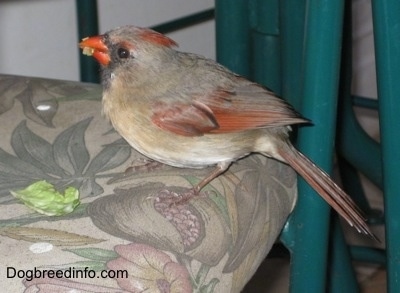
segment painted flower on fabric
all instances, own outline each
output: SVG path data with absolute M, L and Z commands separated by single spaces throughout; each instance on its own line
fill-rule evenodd
M 130 244 L 126 245 L 117 245 L 114 249 L 119 254 L 119 258 L 108 262 L 107 267 L 112 270 L 128 270 L 128 278 L 116 278 L 118 284 L 121 288 L 130 292 L 156 292 L 165 293 L 169 292 L 184 293 L 193 292 L 189 274 L 185 267 L 178 263 L 173 261 L 167 254 L 150 246 L 143 244 Z
M 155 194 L 161 194 L 166 187 L 161 183 L 148 183 L 125 190 L 117 189 L 114 194 L 97 199 L 88 206 L 87 211 L 93 222 L 100 229 L 112 235 L 132 242 L 148 244 L 158 249 L 169 251 L 175 254 L 188 256 L 210 266 L 215 266 L 223 257 L 231 245 L 232 239 L 226 221 L 218 210 L 213 202 L 207 198 L 200 200 L 193 200 L 189 204 L 172 206 L 162 206 L 154 200 Z M 175 187 L 167 187 L 172 190 Z

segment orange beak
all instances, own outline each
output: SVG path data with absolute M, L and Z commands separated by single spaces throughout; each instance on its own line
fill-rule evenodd
M 106 45 L 104 44 L 102 35 L 98 35 L 100 36 L 95 36 L 82 39 L 82 40 L 79 44 L 80 48 L 83 49 L 83 54 L 89 56 L 93 56 L 98 62 L 104 66 L 108 65 L 110 61 L 109 51 Z

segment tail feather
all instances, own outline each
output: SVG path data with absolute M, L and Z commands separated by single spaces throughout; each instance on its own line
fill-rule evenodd
M 289 144 L 288 147 L 278 149 L 279 155 L 319 193 L 322 198 L 334 209 L 353 227 L 360 233 L 365 234 L 378 241 L 380 240 L 373 234 L 365 221 L 366 219 L 361 210 L 347 193 L 346 193 L 331 179 L 329 175 L 317 166 L 308 158 Z

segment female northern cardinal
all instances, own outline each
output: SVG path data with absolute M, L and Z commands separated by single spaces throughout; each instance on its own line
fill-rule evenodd
M 201 168 L 216 164 L 215 169 L 192 190 L 193 195 L 198 194 L 203 187 L 227 169 L 231 163 L 253 152 L 260 153 L 288 164 L 294 169 L 351 225 L 359 232 L 376 238 L 365 222 L 361 212 L 351 198 L 332 181 L 328 175 L 292 146 L 289 140 L 290 125 L 309 121 L 300 116 L 290 105 L 263 87 L 235 74 L 216 62 L 193 54 L 180 52 L 173 49 L 177 44 L 169 38 L 150 29 L 131 26 L 123 26 L 110 31 L 102 35 L 83 39 L 80 45 L 84 54 L 94 57 L 102 66 L 103 102 L 103 111 L 114 127 L 131 146 L 149 158 L 176 167 Z

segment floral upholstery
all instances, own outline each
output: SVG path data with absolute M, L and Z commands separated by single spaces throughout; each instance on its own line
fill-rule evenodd
M 4 292 L 239 292 L 251 277 L 274 243 L 295 203 L 296 197 L 296 176 L 290 167 L 259 155 L 252 155 L 233 164 L 227 172 L 213 181 L 202 192 L 201 196 L 179 205 L 172 205 L 162 199 L 193 185 L 209 171 L 173 168 L 150 161 L 129 147 L 101 115 L 101 87 L 97 85 L 46 79 L 0 75 L 0 250 L 2 257 L 0 264 L 0 278 Z M 61 216 L 47 216 L 33 211 L 11 195 L 10 190 L 20 190 L 39 180 L 45 180 L 61 191 L 70 186 L 79 188 L 81 204 L 71 213 Z

